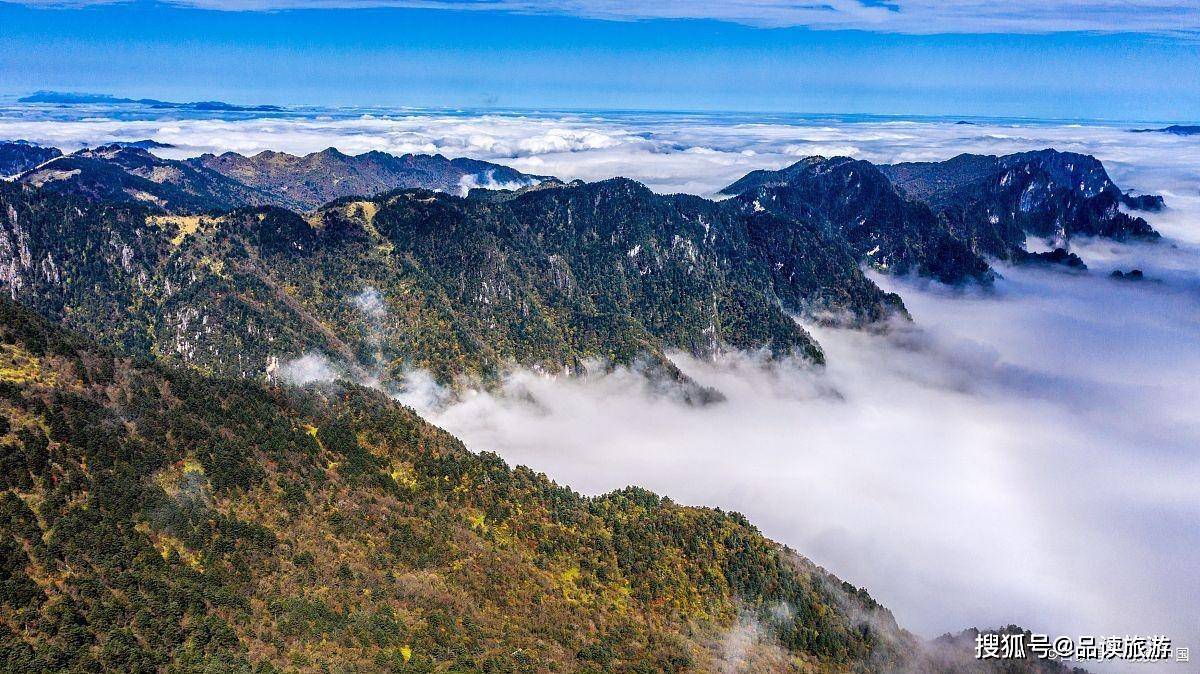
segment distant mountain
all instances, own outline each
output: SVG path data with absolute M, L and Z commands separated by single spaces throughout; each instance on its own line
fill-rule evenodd
M 246 106 L 216 101 L 206 101 L 181 103 L 150 99 L 135 99 L 115 97 L 107 94 L 47 91 L 43 90 L 17 99 L 21 103 L 37 103 L 66 105 L 89 104 L 138 104 L 156 108 L 181 109 L 204 111 L 249 112 L 274 112 L 282 110 L 281 106 L 265 105 Z
M 926 205 L 908 200 L 892 184 L 881 170 L 868 162 L 842 157 L 830 159 L 811 157 L 778 171 L 754 171 L 724 189 L 722 193 L 738 195 L 732 200 L 748 212 L 764 210 L 820 223 L 835 236 L 846 241 L 856 258 L 878 269 L 898 274 L 915 273 L 952 284 L 972 280 L 986 284 L 991 282 L 993 275 L 987 263 L 964 243 L 953 235 Z
M 264 205 L 276 203 L 272 196 L 232 180 L 217 172 L 183 162 L 162 159 L 141 148 L 112 144 L 61 156 L 23 173 L 17 178 L 20 182 L 50 191 L 81 196 L 94 202 L 115 203 L 140 203 L 161 211 L 175 213 L 196 213 L 217 210 L 225 210 L 248 205 Z
M 31 169 L 62 154 L 58 149 L 50 147 L 44 147 L 24 141 L 14 141 L 10 142 L 0 142 L 0 177 L 14 176 Z
M 951 233 L 967 243 L 974 251 L 1006 260 L 1024 249 L 1027 235 L 1063 243 L 1078 235 L 1118 239 L 1153 239 L 1159 236 L 1144 219 L 1123 213 L 1118 207 L 1130 199 L 1110 179 L 1101 162 L 1090 155 L 1044 150 L 997 157 L 965 154 L 943 162 L 903 163 L 879 168 L 909 198 L 929 205 Z
M 399 157 L 376 151 L 350 156 L 331 148 L 304 156 L 267 151 L 248 157 L 231 152 L 218 155 L 206 154 L 189 161 L 194 165 L 214 170 L 250 186 L 277 195 L 282 205 L 307 211 L 335 199 L 348 196 L 371 196 L 395 189 L 422 188 L 464 195 L 470 188 L 517 188 L 538 183 L 549 177 L 525 174 L 505 166 L 464 158 L 448 159 L 441 155 L 421 155 L 407 154 Z
M 106 144 L 116 146 L 150 150 L 151 149 L 163 149 L 174 148 L 175 145 L 161 142 L 151 139 L 143 139 L 134 141 L 116 141 Z
M 21 143 L 0 144 L 0 158 L 23 183 L 106 202 L 137 201 L 166 213 L 184 215 L 249 206 L 274 205 L 301 211 L 311 210 L 334 199 L 351 196 L 370 196 L 402 188 L 418 188 L 465 194 L 474 189 L 522 188 L 539 184 L 549 177 L 526 174 L 498 164 L 463 158 L 449 159 L 440 155 L 406 155 L 398 157 L 378 151 L 350 157 L 332 148 L 304 156 L 265 151 L 249 158 L 235 153 L 209 154 L 183 161 L 163 159 L 147 151 L 172 146 L 149 139 L 111 143 L 64 156 L 56 149 Z
M 1132 132 L 1137 133 L 1148 133 L 1153 132 L 1164 133 L 1187 136 L 1192 135 L 1200 135 L 1200 125 L 1170 125 L 1170 126 L 1159 128 L 1134 129 Z
M 1091 156 L 1047 150 L 998 157 L 964 154 L 943 162 L 906 163 L 879 166 L 845 157 L 810 157 L 778 171 L 755 170 L 722 190 L 745 210 L 762 210 L 821 221 L 830 232 L 844 240 L 859 260 L 889 274 L 915 273 L 952 284 L 972 281 L 989 284 L 994 275 L 984 258 L 1033 260 L 1024 250 L 1027 235 L 1063 243 L 1078 235 L 1152 239 L 1159 236 L 1144 219 L 1125 214 L 1119 205 L 1156 211 L 1164 207 L 1161 196 L 1124 194 L 1113 184 L 1100 162 Z

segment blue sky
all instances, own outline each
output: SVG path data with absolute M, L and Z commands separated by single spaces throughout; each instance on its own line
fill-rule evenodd
M 629 2 L 622 0 L 471 1 L 461 0 L 180 0 L 176 3 L 8 3 L 0 0 L 0 95 L 15 96 L 41 88 L 180 100 L 219 99 L 241 103 L 748 110 L 1183 121 L 1200 119 L 1200 14 L 1190 3 L 1047 0 L 1043 2 L 969 0 L 965 2 L 837 0 L 821 6 L 760 0 Z

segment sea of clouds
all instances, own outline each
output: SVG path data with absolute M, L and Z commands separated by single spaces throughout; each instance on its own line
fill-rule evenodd
M 250 155 L 267 149 L 302 154 L 334 147 L 350 155 L 378 149 L 396 154 L 425 153 L 490 160 L 531 173 L 592 181 L 620 175 L 640 180 L 657 191 L 710 195 L 753 169 L 781 167 L 809 155 L 845 155 L 877 162 L 943 159 L 960 152 L 1005 153 L 1046 147 L 1094 153 L 1104 161 L 1116 181 L 1126 187 L 1166 190 L 1177 186 L 1195 197 L 1179 167 L 1195 167 L 1200 150 L 1196 141 L 1165 134 L 1132 134 L 1127 130 L 1144 124 L 1089 125 L 977 120 L 974 124 L 884 118 L 737 114 L 504 112 L 314 110 L 261 117 L 218 118 L 214 116 L 120 111 L 119 115 L 98 106 L 74 108 L 25 105 L 0 106 L 0 139 L 26 139 L 70 151 L 107 142 L 152 139 L 177 146 L 155 152 L 169 159 L 232 151 Z M 1135 165 L 1152 185 L 1142 186 L 1126 176 Z
M 710 195 L 751 169 L 781 167 L 809 154 L 848 155 L 877 162 L 945 159 L 961 152 L 1001 153 L 1050 147 L 1095 154 L 1120 186 L 1165 195 L 1169 210 L 1146 216 L 1165 238 L 1154 245 L 1078 240 L 1073 247 L 1093 269 L 1089 274 L 1001 266 L 995 292 L 957 291 L 909 279 L 877 277 L 880 284 L 903 295 L 914 321 L 883 334 L 810 327 L 828 353 L 823 371 L 795 364 L 766 367 L 750 354 L 732 354 L 713 364 L 675 356 L 684 371 L 727 394 L 726 403 L 694 408 L 648 391 L 639 377 L 624 370 L 569 380 L 516 371 L 501 391 L 471 393 L 448 404 L 418 372 L 409 402 L 477 450 L 490 449 L 592 495 L 636 483 L 681 501 L 742 511 L 764 530 L 892 607 L 900 623 L 924 635 L 1012 623 L 1055 635 L 1166 634 L 1183 647 L 1200 644 L 1200 322 L 1200 139 L 1128 131 L 1137 125 L 1091 125 L 1004 121 L 909 120 L 689 114 L 479 113 L 414 111 L 386 114 L 335 113 L 255 119 L 52 119 L 0 114 L 0 138 L 25 138 L 71 149 L 84 143 L 151 138 L 176 145 L 166 156 L 271 149 L 301 153 L 336 146 L 344 151 L 435 152 L 493 160 L 533 173 L 594 180 L 623 174 L 660 191 Z M 1110 270 L 1140 268 L 1151 281 L 1125 282 L 1108 279 Z M 295 365 L 320 379 L 321 362 Z M 383 300 L 368 292 L 360 298 L 367 310 Z

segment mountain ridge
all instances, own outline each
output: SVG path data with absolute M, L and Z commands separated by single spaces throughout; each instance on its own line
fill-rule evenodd
M 250 158 L 230 151 L 219 156 L 208 154 L 182 161 L 161 158 L 148 150 L 163 145 L 147 141 L 110 143 L 64 155 L 56 149 L 17 143 L 0 146 L 18 181 L 62 192 L 74 192 L 99 202 L 140 202 L 170 214 L 189 215 L 253 206 L 272 205 L 305 211 L 346 196 L 369 196 L 401 188 L 421 188 L 463 193 L 478 187 L 517 187 L 534 185 L 549 177 L 529 175 L 501 165 L 465 158 L 448 159 L 441 155 L 405 155 L 398 157 L 377 150 L 350 157 L 332 148 L 302 156 L 266 150 Z
M 942 162 L 913 162 L 879 166 L 847 157 L 809 157 L 779 170 L 756 170 L 720 191 L 757 208 L 784 211 L 811 211 L 826 218 L 852 246 L 861 262 L 884 272 L 903 275 L 911 272 L 956 286 L 971 281 L 987 286 L 994 278 L 988 258 L 1020 262 L 1033 259 L 1026 249 L 1026 237 L 1034 236 L 1065 248 L 1074 236 L 1096 236 L 1120 240 L 1154 240 L 1160 236 L 1143 218 L 1120 211 L 1121 206 L 1155 212 L 1165 207 L 1161 196 L 1124 193 L 1110 179 L 1101 162 L 1092 156 L 1047 149 L 1001 156 L 962 154 Z
M 280 196 L 285 202 L 278 204 L 308 210 L 345 196 L 371 196 L 396 189 L 421 188 L 463 194 L 472 187 L 533 185 L 550 177 L 525 174 L 505 166 L 466 158 L 448 159 L 441 154 L 429 155 L 408 154 L 397 156 L 377 151 L 348 156 L 333 147 L 301 156 L 267 150 L 249 157 L 231 152 L 218 155 L 207 154 L 188 160 L 191 164 L 208 168 L 252 187 Z
M 628 366 L 647 356 L 653 368 L 680 378 L 663 353 L 678 348 L 706 358 L 723 349 L 765 349 L 776 357 L 797 356 L 819 364 L 824 354 L 788 312 L 806 313 L 815 319 L 874 323 L 903 310 L 902 303 L 867 280 L 841 242 L 825 236 L 815 225 L 738 211 L 697 197 L 657 195 L 633 181 L 614 180 L 537 190 L 497 203 L 419 190 L 391 192 L 371 200 L 342 199 L 308 215 L 269 206 L 194 217 L 158 214 L 137 203 L 97 204 L 28 186 L 0 183 L 0 276 L 10 295 L 103 341 L 231 376 L 262 376 L 274 364 L 315 351 L 352 366 L 374 368 L 382 379 L 399 379 L 408 368 L 428 369 L 445 382 L 467 374 L 492 380 L 514 364 L 549 372 L 579 371 L 588 358 Z M 352 298 L 369 290 L 380 294 L 383 312 L 374 318 L 358 308 Z
M 950 165 L 900 165 L 910 176 L 898 181 L 909 193 L 951 171 L 925 198 L 935 207 L 907 198 L 879 166 L 846 158 L 803 160 L 783 172 L 756 172 L 734 185 L 744 192 L 720 203 L 689 195 L 661 195 L 632 180 L 617 178 L 595 183 L 546 181 L 514 191 L 469 189 L 467 198 L 418 189 L 390 191 L 369 198 L 342 197 L 303 214 L 271 204 L 271 196 L 203 166 L 163 159 L 137 148 L 107 146 L 55 159 L 0 189 L 0 278 L 12 296 L 102 341 L 227 376 L 261 377 L 293 359 L 320 353 L 347 369 L 398 387 L 411 369 L 429 370 L 440 382 L 494 382 L 513 366 L 549 373 L 580 372 L 592 362 L 608 367 L 638 365 L 685 386 L 685 396 L 702 402 L 711 395 L 685 378 L 664 355 L 675 348 L 706 359 L 728 349 L 765 351 L 773 358 L 797 357 L 820 365 L 824 352 L 796 320 L 878 327 L 906 314 L 901 298 L 884 292 L 859 269 L 863 263 L 893 274 L 918 273 L 950 284 L 989 283 L 994 275 L 984 255 L 1034 261 L 1023 248 L 1027 229 L 1049 234 L 1046 223 L 1066 222 L 1071 232 L 1146 235 L 1149 225 L 1116 209 L 1122 195 L 1095 160 L 1057 153 L 959 159 Z M 986 207 L 1027 194 L 1035 181 L 1046 194 L 1026 221 L 995 225 L 984 218 Z M 332 149 L 312 155 L 318 162 L 381 159 L 369 153 L 351 158 Z M 363 293 L 378 294 L 379 315 L 367 316 L 353 299 Z M 963 188 L 985 195 L 956 210 L 945 206 Z M 1075 193 L 1062 185 L 1078 169 L 1091 176 Z M 1026 182 L 993 193 L 990 188 L 1018 171 Z M 150 202 L 131 194 L 154 183 L 161 191 Z M 89 193 L 86 176 L 118 176 Z M 37 183 L 36 176 L 60 176 L 75 165 L 81 173 Z M 432 157 L 439 168 L 458 161 Z
M 220 101 L 174 102 L 146 98 L 140 99 L 117 97 L 107 94 L 101 94 L 74 92 L 62 92 L 47 90 L 42 90 L 16 99 L 20 103 L 40 103 L 62 105 L 101 104 L 138 104 L 154 108 L 179 109 L 199 111 L 228 112 L 278 112 L 283 110 L 282 106 L 270 105 L 239 105 Z

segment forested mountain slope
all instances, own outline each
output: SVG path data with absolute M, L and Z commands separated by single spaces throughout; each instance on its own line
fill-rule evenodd
M 818 319 L 870 323 L 904 310 L 897 297 L 882 292 L 861 273 L 847 245 L 806 220 L 752 212 L 694 197 L 657 195 L 633 181 L 617 179 L 600 183 L 560 185 L 497 201 L 466 199 L 435 192 L 403 191 L 367 200 L 342 200 L 306 216 L 278 208 L 241 209 L 213 216 L 162 216 L 138 205 L 100 203 L 22 185 L 0 184 L 0 276 L 10 296 L 106 343 L 228 375 L 260 375 L 278 362 L 313 351 L 384 377 L 414 366 L 429 369 L 445 380 L 461 375 L 491 377 L 516 364 L 548 371 L 578 370 L 590 359 L 629 364 L 645 357 L 653 367 L 671 369 L 661 354 L 679 348 L 705 357 L 725 348 L 765 349 L 777 357 L 796 355 L 820 363 L 821 349 L 792 318 L 793 312 Z M 362 293 L 378 298 L 378 305 L 364 311 Z
M 739 515 L 679 506 L 638 488 L 587 499 L 523 468 L 511 469 L 494 455 L 468 453 L 458 441 L 376 392 L 346 384 L 317 389 L 270 388 L 247 380 L 219 380 L 115 357 L 61 331 L 4 298 L 0 308 L 0 664 L 4 671 L 262 671 L 675 671 L 722 671 L 725 635 L 741 619 L 759 621 L 772 637 L 746 654 L 767 671 L 873 671 L 904 659 L 913 642 L 870 597 L 766 539 Z
M 633 487 L 595 498 L 585 498 L 525 468 L 511 468 L 493 454 L 468 452 L 458 441 L 376 391 L 345 383 L 298 389 L 245 380 L 216 379 L 118 356 L 70 334 L 5 298 L 0 300 L 0 671 L 11 672 L 589 672 L 842 672 L 920 673 L 1061 672 L 1067 668 L 1047 661 L 975 662 L 970 634 L 922 645 L 868 595 L 764 537 L 739 514 L 680 505 Z
M 1025 236 L 1067 240 L 1078 235 L 1151 238 L 1157 235 L 1144 220 L 1120 212 L 1121 194 L 1094 158 L 1050 151 L 1000 157 L 961 157 L 941 164 L 882 167 L 844 158 L 805 160 L 783 170 L 754 172 L 727 189 L 739 194 L 721 203 L 686 195 L 658 195 L 634 181 L 619 178 L 595 183 L 547 181 L 515 191 L 471 189 L 469 198 L 422 190 L 401 190 L 364 198 L 346 197 L 305 213 L 270 206 L 277 183 L 252 188 L 200 163 L 164 161 L 138 148 L 109 146 L 51 160 L 13 183 L 0 183 L 0 280 L 10 296 L 104 343 L 227 376 L 261 376 L 306 353 L 322 354 L 348 374 L 391 382 L 415 368 L 431 370 L 440 381 L 494 379 L 516 365 L 547 372 L 577 372 L 591 365 L 639 365 L 676 381 L 682 377 L 663 355 L 674 348 L 705 358 L 732 348 L 823 362 L 821 349 L 793 318 L 871 326 L 905 313 L 899 297 L 881 291 L 859 268 L 864 264 L 891 273 L 929 276 L 950 284 L 992 281 L 986 257 L 1025 259 Z M 331 151 L 303 157 L 255 155 L 253 164 L 284 157 L 277 177 L 299 162 L 319 185 L 346 167 L 388 166 L 442 181 L 484 166 L 466 161 L 371 154 L 350 157 Z M 363 175 L 350 182 L 365 188 L 380 186 Z

